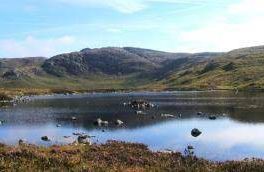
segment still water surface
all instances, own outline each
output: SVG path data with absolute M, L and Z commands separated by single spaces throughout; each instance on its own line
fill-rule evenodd
M 24 139 L 31 143 L 42 145 L 63 144 L 72 142 L 77 138 L 71 133 L 76 132 L 84 132 L 95 137 L 91 140 L 96 143 L 103 143 L 109 140 L 117 140 L 142 143 L 147 144 L 151 150 L 171 150 L 183 152 L 188 145 L 192 145 L 195 149 L 194 151 L 197 156 L 212 160 L 236 160 L 253 157 L 260 158 L 264 158 L 264 93 L 238 93 L 237 95 L 232 92 L 162 92 L 158 93 L 148 92 L 140 92 L 138 93 L 100 93 L 62 96 L 62 95 L 32 97 L 28 103 L 21 103 L 14 107 L 4 108 L 0 109 L 0 119 L 6 121 L 0 128 L 0 142 L 8 144 L 17 144 L 19 139 Z M 158 106 L 145 110 L 146 115 L 137 115 L 134 109 L 124 106 L 122 103 L 138 99 L 143 99 L 151 102 Z M 101 128 L 93 125 L 93 122 L 98 118 L 111 122 L 108 127 Z M 191 136 L 191 129 L 197 128 L 203 132 L 199 137 L 195 138 Z M 198 116 L 196 112 L 201 112 L 211 115 L 217 115 L 217 120 L 209 120 L 207 116 Z M 119 127 L 115 126 L 114 122 L 117 118 L 125 122 L 124 126 Z M 43 142 L 40 138 L 45 135 L 51 137 L 51 142 Z M 170 114 L 175 115 L 175 118 L 167 118 L 161 117 L 161 114 Z M 72 115 L 76 117 L 76 121 L 71 120 Z M 57 124 L 61 124 L 61 127 L 56 127 Z M 64 136 L 72 136 L 69 138 L 64 138 Z

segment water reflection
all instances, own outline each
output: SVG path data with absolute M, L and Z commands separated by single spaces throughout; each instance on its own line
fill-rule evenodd
M 0 119 L 7 122 L 1 127 L 0 134 L 0 142 L 11 144 L 16 144 L 19 139 L 23 138 L 27 140 L 31 143 L 45 145 L 70 143 L 76 139 L 72 134 L 74 132 L 80 132 L 84 131 L 91 135 L 97 136 L 92 140 L 95 142 L 104 142 L 110 139 L 144 143 L 154 150 L 161 150 L 170 149 L 183 152 L 187 145 L 191 145 L 195 147 L 195 155 L 213 160 L 241 159 L 248 157 L 264 158 L 264 134 L 262 134 L 264 127 L 264 93 L 240 93 L 236 95 L 232 92 L 168 92 L 156 93 L 142 92 L 140 93 L 116 93 L 61 96 L 52 96 L 34 97 L 28 104 L 20 104 L 14 107 L 0 109 Z M 146 115 L 137 115 L 134 109 L 123 106 L 123 102 L 127 102 L 136 99 L 142 99 L 153 102 L 157 107 L 145 110 Z M 94 120 L 99 117 L 110 122 L 109 127 L 104 128 L 105 132 L 100 128 L 93 125 Z M 197 116 L 197 112 L 203 112 L 209 114 L 217 115 L 217 120 L 209 120 L 207 116 Z M 198 128 L 202 131 L 202 135 L 196 138 L 192 137 L 190 131 L 194 128 Z M 113 122 L 117 119 L 124 121 L 125 125 L 117 128 Z M 48 135 L 53 141 L 48 143 L 40 140 L 42 135 Z M 165 113 L 175 115 L 175 118 L 165 118 L 160 116 Z M 57 128 L 55 124 L 61 124 L 63 127 Z M 76 121 L 71 120 L 72 115 L 76 117 Z M 72 136 L 66 139 L 62 136 Z

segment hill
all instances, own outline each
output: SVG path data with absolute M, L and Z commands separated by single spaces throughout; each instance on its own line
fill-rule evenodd
M 51 58 L 37 57 L 14 59 L 0 59 L 0 88 L 24 88 L 53 89 L 84 90 L 91 90 L 112 89 L 116 90 L 127 89 L 162 90 L 191 89 L 264 89 L 264 46 L 258 46 L 234 50 L 226 53 L 212 53 L 208 52 L 202 53 L 173 53 L 130 47 L 109 47 L 92 49 L 88 48 L 75 52 L 57 55 Z
M 206 61 L 196 64 L 182 70 L 175 70 L 171 75 L 164 78 L 158 83 L 164 85 L 170 88 L 178 88 L 193 89 L 197 88 L 204 89 L 264 89 L 264 46 L 259 46 L 257 47 L 252 47 L 239 49 L 228 52 L 216 58 L 210 58 Z

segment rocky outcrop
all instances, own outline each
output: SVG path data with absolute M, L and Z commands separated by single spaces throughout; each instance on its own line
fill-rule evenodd
M 12 80 L 16 80 L 20 79 L 21 75 L 21 73 L 19 71 L 15 70 L 10 70 L 6 72 L 2 75 L 3 80 L 4 79 Z

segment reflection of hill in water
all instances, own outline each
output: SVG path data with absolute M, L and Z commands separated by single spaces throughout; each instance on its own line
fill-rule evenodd
M 197 116 L 197 112 L 203 112 L 212 115 L 218 115 L 227 114 L 231 119 L 243 122 L 258 123 L 264 122 L 264 98 L 263 93 L 240 93 L 236 95 L 232 92 L 174 92 L 168 93 L 151 93 L 119 94 L 96 94 L 67 96 L 47 97 L 34 99 L 27 104 L 21 104 L 15 107 L 0 110 L 0 119 L 8 121 L 9 124 L 19 124 L 23 125 L 36 124 L 38 125 L 50 123 L 60 123 L 64 125 L 72 125 L 78 127 L 82 127 L 89 129 L 96 127 L 92 124 L 97 118 L 101 118 L 110 122 L 109 128 L 116 128 L 113 122 L 117 119 L 124 121 L 126 128 L 135 128 L 147 126 L 166 121 L 194 118 L 202 118 L 207 119 L 207 117 L 201 117 Z M 146 110 L 145 109 L 146 115 L 136 115 L 134 109 L 123 106 L 123 102 L 127 102 L 135 99 L 144 99 L 158 105 L 158 107 Z M 161 114 L 171 114 L 177 117 L 173 119 L 161 117 Z M 71 120 L 72 116 L 78 117 L 76 121 Z M 177 118 L 181 115 L 181 118 Z

